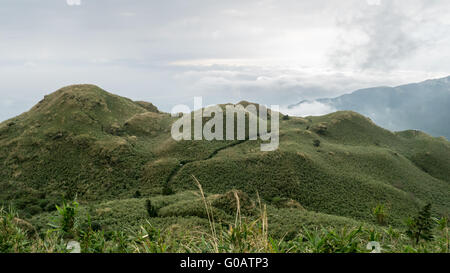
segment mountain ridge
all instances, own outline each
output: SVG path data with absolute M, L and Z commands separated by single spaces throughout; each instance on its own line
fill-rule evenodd
M 333 98 L 325 98 L 314 100 L 336 111 L 343 110 L 352 110 L 369 117 L 382 126 L 388 129 L 396 131 L 401 131 L 411 129 L 420 130 L 437 137 L 443 136 L 450 140 L 450 130 L 447 119 L 450 114 L 450 76 L 438 79 L 435 79 L 392 87 L 383 86 L 356 90 L 356 91 Z M 311 101 L 302 101 L 288 107 L 293 109 Z
M 350 218 L 360 221 L 370 221 L 370 210 L 379 203 L 390 203 L 393 224 L 400 225 L 403 215 L 409 215 L 429 201 L 434 203 L 434 213 L 447 214 L 450 206 L 450 145 L 448 141 L 429 137 L 425 134 L 414 131 L 394 133 L 380 127 L 366 117 L 352 111 L 342 111 L 322 116 L 305 118 L 280 116 L 280 148 L 273 152 L 260 152 L 260 141 L 174 141 L 170 134 L 171 125 L 176 119 L 169 114 L 145 107 L 131 100 L 111 94 L 93 85 L 76 85 L 60 89 L 27 112 L 0 124 L 0 163 L 3 167 L 0 172 L 0 202 L 11 202 L 29 217 L 50 211 L 61 200 L 76 197 L 86 204 L 127 199 L 139 192 L 139 196 L 152 197 L 195 190 L 196 186 L 192 179 L 193 174 L 201 183 L 206 193 L 223 194 L 231 190 L 239 190 L 253 197 L 257 195 L 270 204 L 286 199 L 293 200 L 306 210 Z

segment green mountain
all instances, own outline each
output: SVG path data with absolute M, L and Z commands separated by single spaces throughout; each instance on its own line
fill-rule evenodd
M 388 129 L 397 131 L 408 129 L 415 129 L 423 131 L 434 136 L 443 136 L 450 140 L 450 129 L 448 119 L 450 112 L 450 76 L 445 78 L 424 81 L 424 82 L 408 84 L 395 87 L 378 87 L 358 90 L 335 98 L 318 99 L 317 102 L 323 104 L 328 108 L 338 110 L 350 110 L 355 111 L 369 117 L 378 124 Z M 290 106 L 291 108 L 300 107 L 305 103 L 311 103 L 306 100 L 295 105 Z
M 294 230 L 302 223 L 325 225 L 374 221 L 370 211 L 380 203 L 388 207 L 392 225 L 400 225 L 406 217 L 413 215 L 429 201 L 433 204 L 434 214 L 447 215 L 450 211 L 450 143 L 442 138 L 435 138 L 418 131 L 391 132 L 379 127 L 366 117 L 354 112 L 344 111 L 317 117 L 289 117 L 280 115 L 280 147 L 275 152 L 260 152 L 261 141 L 175 141 L 170 137 L 171 125 L 176 119 L 160 111 L 152 103 L 138 102 L 111 94 L 93 85 L 76 85 L 63 88 L 47 96 L 29 111 L 0 124 L 0 202 L 6 203 L 12 202 L 24 216 L 38 223 L 44 216 L 52 213 L 55 204 L 76 196 L 83 206 L 95 210 L 98 220 L 106 227 L 137 223 L 145 218 L 144 200 L 150 197 L 160 210 L 156 223 L 192 226 L 207 219 L 195 193 L 197 189 L 193 176 L 198 179 L 225 220 L 232 214 L 227 204 L 231 190 L 237 190 L 250 200 L 256 200 L 258 195 L 268 205 L 275 230 L 283 231 Z M 253 202 L 248 201 L 250 212 Z

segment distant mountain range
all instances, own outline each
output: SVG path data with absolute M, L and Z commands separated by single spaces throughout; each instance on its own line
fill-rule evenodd
M 398 131 L 409 129 L 415 129 L 424 131 L 436 137 L 443 136 L 450 140 L 450 124 L 448 119 L 450 115 L 450 77 L 403 85 L 396 87 L 378 87 L 358 90 L 350 94 L 346 94 L 335 98 L 316 99 L 315 103 L 323 104 L 324 109 L 330 109 L 330 112 L 341 110 L 352 110 L 369 117 L 377 124 L 383 127 L 391 130 Z M 311 103 L 311 101 L 302 101 L 294 105 L 289 106 L 290 109 L 301 107 Z

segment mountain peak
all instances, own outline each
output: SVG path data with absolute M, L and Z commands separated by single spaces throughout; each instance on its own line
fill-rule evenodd
M 90 89 L 95 88 L 99 89 L 101 88 L 96 85 L 92 84 L 74 84 L 66 86 L 65 86 L 59 89 L 60 90 L 69 90 Z
M 55 97 L 62 94 L 70 94 L 78 96 L 82 96 L 86 94 L 98 94 L 98 95 L 106 93 L 108 93 L 96 85 L 90 84 L 77 84 L 75 85 L 71 85 L 63 87 L 52 93 L 44 97 L 46 98 L 51 96 Z
M 103 128 L 107 128 L 115 124 L 122 124 L 128 119 L 138 114 L 149 112 L 150 110 L 157 111 L 156 107 L 151 109 L 150 104 L 137 103 L 127 98 L 112 94 L 95 85 L 89 84 L 78 84 L 64 87 L 46 96 L 27 112 L 15 118 L 15 119 L 23 128 L 27 128 L 33 124 L 40 124 L 40 129 L 63 130 L 81 132 L 92 132 Z
M 47 95 L 32 108 L 30 112 L 38 111 L 39 112 L 46 111 L 50 111 L 51 109 L 66 108 L 66 107 L 71 108 L 77 107 L 84 108 L 91 108 L 95 104 L 100 105 L 105 103 L 105 97 L 114 96 L 114 95 L 107 92 L 97 86 L 89 84 L 79 84 L 77 85 L 70 85 L 59 89 L 51 94 Z

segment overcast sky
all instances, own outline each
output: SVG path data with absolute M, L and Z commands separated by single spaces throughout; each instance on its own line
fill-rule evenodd
M 27 110 L 44 96 L 66 85 L 81 83 L 93 83 L 111 92 L 137 100 L 144 100 L 152 102 L 167 112 L 177 103 L 193 104 L 193 96 L 203 96 L 205 104 L 232 102 L 247 100 L 267 104 L 289 105 L 305 99 L 335 96 L 361 88 L 382 85 L 397 85 L 448 76 L 450 72 L 450 1 L 445 0 L 257 0 L 154 0 L 2 0 L 0 6 L 0 121 Z

